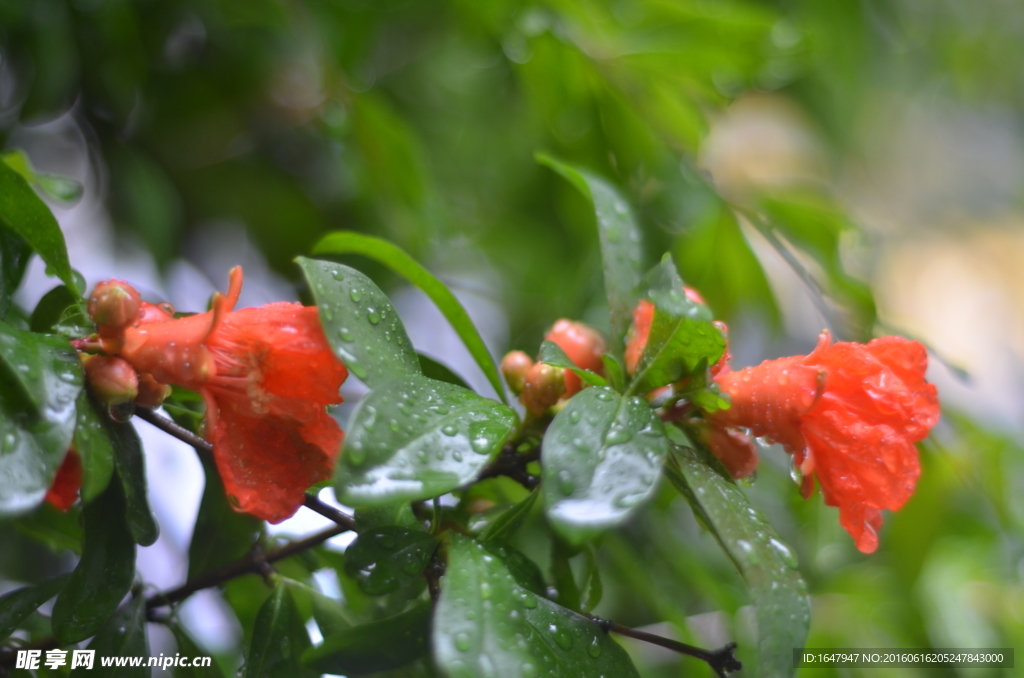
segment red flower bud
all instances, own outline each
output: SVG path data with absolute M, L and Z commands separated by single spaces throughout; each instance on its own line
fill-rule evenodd
M 759 461 L 756 445 L 750 437 L 738 429 L 713 426 L 704 423 L 697 425 L 697 431 L 700 438 L 723 464 L 733 478 L 739 479 L 748 477 L 755 472 Z
M 628 337 L 624 356 L 626 369 L 629 375 L 635 374 L 648 340 L 651 326 L 654 317 L 655 307 L 651 301 L 644 299 L 639 302 L 633 311 L 633 322 Z M 728 347 L 728 329 L 726 323 L 716 320 L 713 325 L 721 331 L 726 341 L 726 348 L 721 358 L 711 368 L 712 375 L 717 375 L 727 364 L 731 359 Z M 688 299 L 693 302 L 706 305 L 701 295 L 694 289 L 688 286 L 684 286 L 684 291 Z
M 562 368 L 541 363 L 537 363 L 532 366 L 526 376 L 520 400 L 531 415 L 541 416 L 566 393 L 565 375 L 569 373 Z
M 171 395 L 172 391 L 172 387 L 168 385 L 159 383 L 151 374 L 146 373 L 139 375 L 138 395 L 136 398 L 136 405 L 140 407 L 151 408 L 159 407 L 165 399 Z
M 130 284 L 117 280 L 110 280 L 98 283 L 88 301 L 88 312 L 97 325 L 101 335 L 116 333 L 132 324 L 137 318 L 141 304 L 140 294 Z
M 526 376 L 528 372 L 533 366 L 533 361 L 524 351 L 511 351 L 505 355 L 502 360 L 500 368 L 507 383 L 512 392 L 518 395 L 523 391 Z
M 131 364 L 121 358 L 108 356 L 89 356 L 85 359 L 84 366 L 87 380 L 91 390 L 96 397 L 107 405 L 118 405 L 134 400 L 138 394 L 139 384 L 138 376 Z
M 74 449 L 69 449 L 60 467 L 50 488 L 45 496 L 46 501 L 57 508 L 66 512 L 74 503 L 78 497 L 82 480 L 82 468 L 80 456 Z
M 560 318 L 544 338 L 558 345 L 578 368 L 589 370 L 598 374 L 603 374 L 604 368 L 602 357 L 606 350 L 604 340 L 596 330 L 582 323 Z M 579 391 L 582 386 L 580 378 L 570 371 L 566 371 L 564 377 L 566 397 L 570 397 Z
M 844 342 L 832 345 L 829 332 L 823 332 L 814 351 L 810 355 L 782 358 L 736 372 L 723 371 L 715 380 L 731 397 L 732 407 L 712 414 L 709 420 L 718 427 L 741 426 L 784 445 L 803 475 L 802 494 L 809 497 L 817 477 L 827 505 L 839 507 L 841 525 L 851 534 L 859 550 L 869 553 L 877 548 L 882 509 L 897 510 L 913 495 L 920 468 L 915 442 L 924 438 L 940 416 L 936 387 L 925 380 L 927 354 L 921 344 L 898 337 L 879 338 L 866 345 Z

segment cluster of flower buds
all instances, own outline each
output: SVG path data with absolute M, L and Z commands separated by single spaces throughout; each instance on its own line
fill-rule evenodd
M 502 359 L 501 369 L 511 390 L 520 396 L 520 401 L 532 416 L 541 416 L 551 408 L 575 395 L 583 387 L 580 378 L 570 370 L 539 362 L 534 362 L 524 351 L 512 351 Z M 605 342 L 598 332 L 585 324 L 560 318 L 543 338 L 558 345 L 576 366 L 603 375 L 602 355 L 606 352 Z
M 142 301 L 138 292 L 128 283 L 116 279 L 98 283 L 89 299 L 88 310 L 97 327 L 100 347 L 106 355 L 83 355 L 84 368 L 91 391 L 98 399 L 116 411 L 134 405 L 150 408 L 159 406 L 171 393 L 171 386 L 157 381 L 150 373 L 140 373 L 126 360 L 117 356 L 125 347 L 126 332 L 144 321 L 152 322 L 153 318 L 173 320 L 173 309 L 168 304 L 152 305 Z

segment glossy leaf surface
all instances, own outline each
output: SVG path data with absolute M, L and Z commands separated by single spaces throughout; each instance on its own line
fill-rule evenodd
M 420 373 L 419 361 L 400 319 L 386 296 L 368 277 L 352 268 L 335 263 L 299 257 L 296 261 L 301 267 L 320 310 L 320 319 L 327 337 L 337 356 L 355 376 L 372 388 L 396 377 Z
M 429 534 L 421 530 L 414 530 L 396 526 L 385 526 L 362 532 L 355 541 L 345 550 L 345 569 L 347 574 L 356 580 L 362 590 L 369 595 L 381 595 L 394 591 L 419 576 L 427 565 L 436 546 L 436 540 Z
M 115 678 L 146 678 L 151 675 L 152 669 L 147 666 L 149 651 L 146 630 L 146 601 L 144 596 L 138 595 L 119 610 L 106 622 L 89 645 L 89 649 L 96 651 L 93 667 L 89 669 L 82 667 L 76 669 L 70 674 L 76 678 L 85 678 L 94 675 L 93 671 L 100 669 L 104 676 Z M 128 661 L 125 666 L 114 665 L 102 668 L 101 658 L 120 657 L 131 658 L 140 657 L 147 658 L 141 665 L 134 666 Z
M 639 676 L 623 649 L 593 622 L 523 588 L 500 559 L 478 542 L 455 534 L 449 549 L 449 564 L 435 614 L 433 640 L 435 661 L 450 678 L 475 678 L 486 675 L 495 678 L 522 678 L 526 676 L 548 676 L 552 678 L 576 678 L 580 676 L 612 676 L 627 678 Z
M 135 574 L 135 545 L 125 517 L 125 504 L 120 483 L 111 483 L 105 491 L 84 509 L 84 547 L 82 556 L 54 605 L 52 620 L 54 634 L 61 643 L 78 642 L 96 633 L 118 606 L 133 583 Z
M 607 381 L 602 377 L 588 370 L 580 369 L 575 364 L 555 342 L 545 340 L 541 345 L 538 358 L 539 362 L 570 370 L 579 376 L 581 380 L 590 385 L 605 386 Z
M 260 608 L 255 620 L 252 637 L 241 674 L 243 678 L 311 678 L 315 675 L 299 663 L 300 656 L 310 647 L 310 641 L 301 616 L 286 583 L 281 580 Z
M 320 673 L 359 675 L 397 669 L 425 655 L 428 649 L 431 619 L 431 605 L 421 604 L 406 612 L 378 621 L 353 627 L 325 637 L 323 644 L 306 651 L 302 663 Z
M 24 513 L 43 500 L 72 441 L 76 419 L 76 400 L 82 389 L 83 373 L 77 356 L 65 339 L 48 335 L 40 335 L 22 331 L 0 322 L 0 516 Z
M 73 444 L 81 459 L 82 467 L 82 483 L 81 494 L 83 502 L 88 503 L 105 490 L 113 474 L 115 451 L 108 427 L 111 423 L 103 409 L 84 389 L 78 398 L 76 415 L 77 422 L 74 434 Z
M 778 536 L 762 515 L 752 507 L 738 487 L 718 474 L 691 448 L 674 445 L 667 476 L 686 498 L 699 520 L 712 534 L 732 561 L 747 585 L 751 602 L 755 608 L 759 634 L 758 659 L 764 676 L 789 675 L 792 671 L 792 649 L 802 647 L 808 631 L 810 610 L 806 584 L 800 574 L 795 554 Z
M 15 590 L 0 596 L 0 642 L 4 641 L 17 629 L 19 625 L 35 611 L 38 607 L 58 594 L 66 582 L 68 576 L 60 576 L 40 583 L 36 585 Z
M 374 390 L 362 400 L 353 415 L 336 473 L 336 491 L 342 504 L 359 506 L 379 505 L 400 500 L 416 500 L 440 495 L 472 480 L 498 451 L 515 424 L 515 413 L 507 407 L 462 388 L 416 375 L 388 382 Z
M 557 531 L 571 541 L 578 543 L 626 519 L 653 492 L 668 445 L 663 425 L 647 402 L 639 398 L 622 396 L 607 388 L 590 388 L 579 393 L 556 415 L 545 436 L 541 461 L 544 480 L 542 487 L 548 517 Z
M 387 266 L 423 291 L 434 303 L 449 322 L 503 401 L 505 397 L 504 387 L 500 379 L 497 366 L 470 317 L 454 294 L 437 278 L 399 247 L 385 240 L 362 234 L 345 231 L 339 231 L 327 235 L 314 247 L 313 252 L 317 254 L 331 253 L 335 254 L 354 253 L 370 257 Z
M 624 345 L 624 338 L 630 324 L 632 311 L 636 300 L 636 288 L 641 278 L 642 251 L 639 228 L 628 204 L 615 187 L 604 179 L 587 171 L 561 162 L 541 153 L 537 158 L 539 162 L 553 169 L 573 184 L 594 206 L 601 248 L 605 286 L 610 317 L 611 353 L 620 356 Z

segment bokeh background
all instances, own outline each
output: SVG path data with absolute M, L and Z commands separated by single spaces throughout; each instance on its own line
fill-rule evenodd
M 930 379 L 939 384 L 945 418 L 922 447 L 923 474 L 915 498 L 887 521 L 878 553 L 861 556 L 820 499 L 800 500 L 783 451 L 768 449 L 749 495 L 796 551 L 813 597 L 810 647 L 1024 647 L 1024 452 L 1019 443 L 1024 402 L 1024 8 L 1018 0 L 646 0 L 594 1 L 432 0 L 0 0 L 0 147 L 25 150 L 37 171 L 75 178 L 85 190 L 77 201 L 52 204 L 67 238 L 72 264 L 91 284 L 113 276 L 131 281 L 151 300 L 169 301 L 182 310 L 202 310 L 233 264 L 245 265 L 244 306 L 301 296 L 294 259 L 330 229 L 352 229 L 390 238 L 456 289 L 496 356 L 514 347 L 534 352 L 545 330 L 560 316 L 606 324 L 594 216 L 572 187 L 534 160 L 543 151 L 591 169 L 616 183 L 640 216 L 649 263 L 671 250 L 683 274 L 729 325 L 737 364 L 809 351 L 823 326 L 845 340 L 897 333 L 924 340 L 931 349 Z M 696 643 L 751 642 L 753 632 L 742 583 L 682 502 L 666 487 L 652 507 L 600 546 L 606 596 L 596 614 Z M 146 583 L 160 588 L 180 583 L 203 480 L 192 451 L 139 423 L 147 448 L 152 501 L 163 531 L 159 543 L 139 552 Z M 489 388 L 430 302 L 367 260 L 352 260 L 392 295 L 418 349 L 450 365 L 486 394 Z M 186 604 L 180 615 L 212 652 L 231 657 L 242 637 L 232 602 L 211 591 Z M 10 525 L 1 525 L 0 592 L 44 576 L 71 556 L 29 547 Z M 645 677 L 690 675 L 701 667 L 671 654 L 628 644 Z M 27 310 L 55 283 L 36 259 L 16 300 Z M 320 525 L 305 509 L 275 531 L 302 535 Z M 862 675 L 940 675 L 941 671 L 871 670 Z M 350 404 L 364 392 L 354 378 L 343 389 Z M 337 582 L 324 575 L 321 586 L 338 596 Z

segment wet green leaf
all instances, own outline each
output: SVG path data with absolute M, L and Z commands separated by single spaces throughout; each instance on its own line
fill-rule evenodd
M 449 549 L 449 561 L 434 619 L 433 644 L 435 661 L 450 678 L 476 678 L 487 675 L 497 678 L 519 678 L 542 675 L 563 678 L 604 675 L 625 678 L 640 676 L 623 649 L 593 622 L 521 587 L 510 574 L 503 561 L 479 543 L 455 534 Z
M 189 549 L 189 563 L 188 578 L 190 579 L 244 556 L 251 549 L 258 539 L 264 523 L 253 516 L 233 510 L 226 497 L 225 490 L 214 463 L 207 455 L 200 455 L 206 481 Z
M 578 368 L 575 363 L 571 360 L 559 346 L 553 342 L 545 340 L 541 345 L 538 360 L 539 362 L 570 370 L 579 376 L 581 380 L 590 385 L 605 386 L 607 382 L 604 378 L 591 371 Z
M 415 500 L 438 496 L 471 481 L 499 450 L 515 425 L 516 415 L 507 407 L 462 388 L 416 375 L 388 382 L 375 389 L 359 403 L 347 432 L 344 451 L 336 470 L 336 491 L 340 501 L 348 505 L 360 506 L 379 505 L 400 500 Z
M 509 508 L 487 525 L 480 536 L 483 541 L 503 541 L 508 539 L 517 531 L 532 509 L 540 495 L 539 489 L 534 489 L 525 499 Z
M 33 311 L 30 320 L 30 329 L 34 332 L 43 333 L 52 331 L 62 317 L 67 308 L 81 303 L 81 299 L 72 293 L 66 285 L 59 285 L 47 292 L 40 300 Z
M 333 635 L 352 627 L 353 624 L 345 605 L 341 602 L 330 598 L 316 591 L 310 590 L 313 616 L 321 633 L 325 637 Z
M 303 664 L 321 673 L 360 675 L 399 668 L 427 654 L 431 620 L 431 607 L 429 603 L 423 603 L 404 613 L 378 621 L 353 627 L 325 637 L 322 644 L 307 651 L 302 658 Z
M 421 575 L 436 547 L 436 540 L 428 533 L 396 526 L 386 526 L 362 532 L 355 541 L 345 550 L 345 572 L 356 580 L 362 590 L 369 595 L 381 595 L 394 591 Z
M 312 678 L 317 675 L 300 664 L 300 658 L 311 645 L 304 624 L 286 583 L 281 581 L 263 604 L 256 617 L 252 638 L 241 674 L 243 678 Z
M 66 513 L 45 502 L 29 514 L 13 519 L 12 524 L 17 531 L 45 545 L 54 551 L 69 550 L 77 554 L 82 550 L 81 504 L 75 504 Z
M 751 602 L 755 608 L 759 634 L 758 661 L 764 676 L 779 676 L 792 674 L 792 649 L 802 647 L 808 632 L 810 611 L 807 587 L 799 572 L 795 554 L 778 536 L 763 516 L 752 507 L 738 487 L 718 474 L 691 448 L 675 445 L 667 469 L 667 475 L 675 487 L 685 496 L 699 520 L 712 534 L 732 561 L 747 585 Z
M 712 366 L 725 351 L 725 339 L 714 325 L 710 310 L 706 306 L 688 299 L 670 256 L 666 255 L 659 266 L 646 279 L 646 297 L 656 306 L 647 342 L 637 367 L 637 371 L 627 393 L 642 394 L 671 383 L 695 372 L 703 362 Z
M 56 201 L 71 205 L 81 197 L 83 190 L 82 183 L 67 177 L 37 173 L 33 168 L 26 154 L 20 150 L 15 150 L 0 154 L 0 160 L 16 171 L 28 182 L 36 187 L 48 197 Z
M 398 376 L 420 374 L 419 361 L 400 319 L 386 296 L 369 278 L 354 269 L 335 263 L 299 257 L 296 261 L 301 267 L 320 310 L 320 318 L 327 338 L 339 358 L 355 376 L 372 388 Z
M 404 251 L 392 243 L 375 237 L 348 231 L 337 231 L 326 236 L 312 249 L 315 254 L 339 254 L 354 253 L 369 257 L 387 266 L 424 292 L 434 303 L 449 322 L 492 385 L 502 401 L 506 403 L 504 387 L 498 374 L 498 368 L 470 317 L 453 293 L 439 280 Z
M 86 388 L 78 397 L 76 412 L 77 422 L 74 435 L 73 444 L 81 459 L 82 467 L 82 480 L 81 495 L 84 503 L 90 502 L 106 489 L 113 473 L 115 452 L 108 428 L 110 424 L 103 407 L 92 398 Z
M 78 642 L 95 634 L 116 609 L 131 587 L 135 574 L 135 544 L 128 527 L 122 488 L 119 483 L 111 483 L 105 491 L 84 509 L 84 546 L 82 556 L 54 605 L 52 620 L 54 635 L 63 644 Z
M 0 222 L 27 243 L 47 264 L 56 276 L 60 278 L 74 293 L 81 295 L 72 274 L 64 238 L 59 226 L 51 211 L 35 193 L 21 174 L 4 162 L 0 162 Z
M 97 651 L 92 669 L 80 667 L 72 672 L 73 678 L 88 678 L 96 668 L 100 668 L 104 675 L 114 678 L 148 678 L 152 673 L 152 669 L 147 666 L 149 651 L 146 632 L 146 601 L 144 596 L 137 595 L 106 622 L 89 645 L 89 649 Z M 99 659 L 108 657 L 146 658 L 141 665 L 133 666 L 128 661 L 126 666 L 113 666 L 101 668 Z
M 41 605 L 58 594 L 66 582 L 67 575 L 47 580 L 36 585 L 15 590 L 0 596 L 0 642 L 6 640 L 19 626 L 26 619 Z
M 548 518 L 558 532 L 574 543 L 585 541 L 602 530 L 622 522 L 653 493 L 668 446 L 662 423 L 646 401 L 640 398 L 622 396 L 609 389 L 597 387 L 585 390 L 573 397 L 554 419 L 545 436 L 541 461 L 544 481 L 542 486 Z
M 445 365 L 419 352 L 418 355 L 420 366 L 423 375 L 431 379 L 441 381 L 472 390 L 468 383 L 461 377 Z
M 208 652 L 199 646 L 184 628 L 175 619 L 169 626 L 174 635 L 177 646 L 177 654 L 191 659 L 209 656 Z M 225 678 L 223 672 L 216 661 L 212 661 L 209 666 L 193 666 L 191 660 L 173 668 L 173 675 L 177 678 Z
M 138 435 L 131 423 L 117 423 L 107 417 L 105 423 L 114 451 L 114 463 L 123 487 L 126 504 L 126 517 L 131 534 L 138 544 L 145 546 L 153 544 L 159 536 L 159 529 L 148 504 L 144 452 Z
M 639 228 L 628 204 L 615 187 L 604 179 L 584 170 L 563 163 L 545 154 L 537 154 L 537 161 L 549 167 L 571 182 L 594 206 L 601 247 L 606 292 L 610 317 L 610 346 L 612 355 L 621 356 L 624 346 L 624 339 L 631 322 L 633 308 L 637 300 L 636 289 L 641 279 L 642 252 Z
M 0 516 L 24 513 L 43 500 L 71 444 L 76 420 L 76 400 L 82 389 L 83 373 L 77 356 L 65 338 L 20 331 L 0 322 Z

